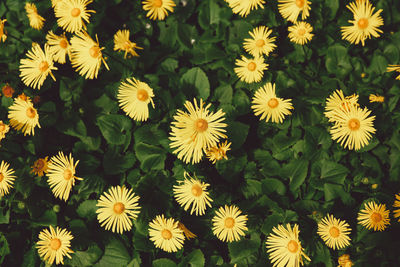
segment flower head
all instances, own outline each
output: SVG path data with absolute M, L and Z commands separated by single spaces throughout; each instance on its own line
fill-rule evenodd
M 396 194 L 395 197 L 396 198 L 394 202 L 393 207 L 396 208 L 398 208 L 393 211 L 394 212 L 394 216 L 395 218 L 399 218 L 399 219 L 398 219 L 400 223 L 400 221 L 400 194 Z
M 231 141 L 229 144 L 227 140 L 224 141 L 226 142 L 222 142 L 218 144 L 215 146 L 209 148 L 206 153 L 207 158 L 214 164 L 218 161 L 224 159 L 228 159 L 228 158 L 226 154 L 228 150 L 230 150 Z
M 192 164 L 197 163 L 203 158 L 203 152 L 207 152 L 207 149 L 216 145 L 220 138 L 226 138 L 225 134 L 222 133 L 227 131 L 224 129 L 228 124 L 223 123 L 225 114 L 222 110 L 218 110 L 216 113 L 208 111 L 211 105 L 211 103 L 204 107 L 205 104 L 201 98 L 199 106 L 195 98 L 194 101 L 194 105 L 190 102 L 186 100 L 185 107 L 188 111 L 188 113 L 179 109 L 174 117 L 174 122 L 172 122 L 171 131 L 169 139 L 171 140 L 170 147 L 172 148 L 176 148 L 173 153 L 178 154 L 177 157 L 187 163 L 192 161 Z
M 376 203 L 372 201 L 365 204 L 363 209 L 358 213 L 358 223 L 368 229 L 372 229 L 372 227 L 374 231 L 384 231 L 386 228 L 390 223 L 389 212 L 390 211 L 386 209 L 386 204 L 376 204 Z
M 135 196 L 135 194 L 132 189 L 128 189 L 124 187 L 118 186 L 114 186 L 109 189 L 108 192 L 103 193 L 95 206 L 99 207 L 96 211 L 98 220 L 105 229 L 122 234 L 125 231 L 130 231 L 132 227 L 132 219 L 135 220 L 139 212 L 140 207 L 138 205 L 139 196 Z
M 51 0 L 52 6 L 52 8 L 57 8 L 55 7 L 63 1 L 65 0 Z
M 65 156 L 63 152 L 60 151 L 56 156 L 51 157 L 50 161 L 48 164 L 48 170 L 47 174 L 49 186 L 50 186 L 52 190 L 55 197 L 66 201 L 69 197 L 70 192 L 75 184 L 75 180 L 81 180 L 83 179 L 75 176 L 76 171 L 76 167 L 79 162 L 79 160 L 74 163 L 74 159 L 73 159 L 71 154 L 69 154 L 69 157 Z
M 2 87 L 2 92 L 5 97 L 10 98 L 12 97 L 15 91 L 8 83 Z
M 43 229 L 39 234 L 39 240 L 36 245 L 39 254 L 43 259 L 45 261 L 51 266 L 54 262 L 57 264 L 64 264 L 63 259 L 64 256 L 71 258 L 69 254 L 74 252 L 70 248 L 71 245 L 70 242 L 73 238 L 70 232 L 65 229 L 60 228 L 57 226 L 55 230 L 50 224 L 49 229 Z
M 19 68 L 20 72 L 20 76 L 23 82 L 28 86 L 30 86 L 35 89 L 40 89 L 49 74 L 55 82 L 55 78 L 51 70 L 57 70 L 53 63 L 53 55 L 50 48 L 46 43 L 44 47 L 45 48 L 44 52 L 38 44 L 34 44 L 29 52 L 26 54 L 28 58 L 21 59 Z
M 333 217 L 334 216 L 329 214 L 318 223 L 318 233 L 324 241 L 328 247 L 335 249 L 341 249 L 349 245 L 350 245 L 350 240 L 349 235 L 351 230 L 348 223 L 346 221 L 342 221 Z
M 46 173 L 48 172 L 48 158 L 47 156 L 44 158 L 40 158 L 34 162 L 33 166 L 31 166 L 32 170 L 29 172 L 33 173 L 38 176 L 41 177 Z
M 337 117 L 337 110 L 341 110 L 346 111 L 353 107 L 358 107 L 358 95 L 354 94 L 350 96 L 345 97 L 342 90 L 336 90 L 333 94 L 328 97 L 326 101 L 325 111 L 325 115 L 331 123 L 332 122 L 336 122 L 337 120 L 336 115 Z
M 245 50 L 249 53 L 255 57 L 264 55 L 268 56 L 270 52 L 271 52 L 275 49 L 276 45 L 275 46 L 274 42 L 276 39 L 276 37 L 269 37 L 272 32 L 272 30 L 265 26 L 260 26 L 256 28 L 254 28 L 252 32 L 251 30 L 249 33 L 252 38 L 248 38 L 243 41 L 245 41 L 243 45 Z
M 0 18 L 0 42 L 5 42 L 5 41 L 7 38 L 6 32 L 4 28 L 4 25 L 7 20 L 6 19 L 2 20 Z
M 43 17 L 38 14 L 37 9 L 35 4 L 26 2 L 28 3 L 25 4 L 25 8 L 30 24 L 31 27 L 38 30 L 42 29 L 45 20 Z
M 303 265 L 303 257 L 309 261 L 311 260 L 308 257 L 304 252 L 304 248 L 302 247 L 298 237 L 299 233 L 298 225 L 296 223 L 293 228 L 293 230 L 290 224 L 287 224 L 286 227 L 282 225 L 278 225 L 277 227 L 273 227 L 272 232 L 268 237 L 266 241 L 266 245 L 269 258 L 274 266 L 298 266 Z
M 6 133 L 8 133 L 10 128 L 9 125 L 5 124 L 1 119 L 0 122 L 0 141 L 5 138 Z
M 394 71 L 400 73 L 400 69 L 400 65 L 389 65 L 387 68 L 387 72 L 391 72 Z M 400 80 L 400 74 L 396 77 L 396 80 Z
M 75 33 L 79 33 L 82 29 L 86 30 L 85 22 L 89 24 L 90 13 L 95 13 L 95 10 L 87 10 L 87 5 L 94 1 L 92 0 L 63 0 L 55 5 L 54 9 L 57 20 L 58 25 L 68 32 Z
M 173 0 L 144 0 L 143 2 L 142 0 L 143 10 L 148 11 L 146 15 L 148 17 L 153 20 L 164 20 L 168 15 L 168 11 L 173 13 L 174 9 L 172 9 L 176 6 Z
M 262 57 L 256 57 L 252 59 L 249 59 L 242 55 L 241 59 L 236 59 L 235 63 L 237 67 L 234 68 L 234 70 L 237 75 L 240 79 L 240 80 L 245 82 L 248 83 L 258 82 L 262 79 L 264 70 L 267 70 L 268 64 L 264 63 L 264 58 Z
M 383 103 L 385 101 L 385 97 L 383 96 L 381 96 L 377 94 L 371 94 L 370 93 L 369 98 L 370 103 L 376 102 L 381 103 Z
M 8 118 L 10 119 L 10 126 L 17 130 L 21 130 L 25 135 L 34 135 L 34 129 L 37 125 L 40 128 L 38 111 L 33 107 L 33 103 L 31 101 L 29 97 L 25 100 L 18 97 L 14 99 L 14 103 L 9 108 Z
M 186 238 L 189 240 L 193 238 L 194 238 L 198 237 L 188 229 L 186 227 L 183 223 L 179 222 L 178 221 L 178 226 L 183 232 Z
M 345 26 L 341 27 L 342 34 L 342 38 L 352 43 L 357 44 L 361 43 L 363 47 L 365 44 L 365 40 L 371 38 L 371 36 L 375 37 L 379 37 L 379 33 L 383 33 L 378 27 L 383 26 L 383 20 L 380 14 L 382 11 L 382 9 L 378 10 L 374 15 L 373 12 L 375 8 L 369 1 L 369 0 L 360 0 L 351 3 L 346 7 L 353 13 L 354 19 L 348 21 L 354 25 L 349 26 Z
M 246 225 L 247 219 L 247 215 L 241 215 L 242 213 L 237 206 L 233 205 L 230 206 L 226 205 L 224 207 L 220 207 L 216 212 L 216 215 L 212 219 L 213 226 L 212 229 L 214 234 L 222 241 L 227 242 L 239 241 L 242 238 L 240 237 L 245 235 L 244 231 L 247 231 L 248 229 Z
M 290 41 L 300 45 L 303 45 L 307 43 L 311 40 L 314 35 L 313 33 L 312 35 L 313 28 L 309 23 L 302 21 L 298 21 L 300 22 L 295 22 L 295 24 L 294 25 L 289 27 L 288 29 L 289 33 L 288 37 L 290 38 Z
M 278 6 L 279 11 L 283 18 L 284 18 L 291 22 L 295 23 L 301 11 L 302 14 L 301 19 L 304 20 L 309 16 L 309 12 L 311 9 L 310 4 L 311 6 L 311 2 L 306 0 L 278 0 L 279 3 Z
M 13 175 L 15 171 L 13 169 L 9 168 L 10 165 L 4 161 L 2 159 L 0 166 L 0 198 L 9 193 L 9 191 L 13 186 L 14 181 L 16 177 L 17 176 Z
M 149 223 L 149 230 L 150 240 L 154 242 L 155 246 L 167 252 L 176 252 L 182 248 L 185 237 L 184 238 L 183 232 L 179 226 L 178 227 L 179 222 L 174 220 L 173 218 L 165 219 L 163 213 L 161 216 L 159 215 Z
M 341 255 L 338 259 L 338 262 L 339 266 L 337 267 L 351 267 L 353 265 L 351 260 L 350 259 L 350 255 L 346 254 Z
M 53 57 L 54 61 L 63 64 L 66 62 L 66 56 L 67 54 L 70 58 L 70 45 L 67 38 L 66 37 L 64 32 L 64 34 L 60 36 L 55 34 L 51 31 L 50 30 L 46 36 L 47 42 L 47 43 L 50 47 L 50 51 L 53 55 Z
M 149 87 L 147 83 L 139 81 L 132 77 L 133 78 L 127 78 L 126 82 L 122 82 L 119 88 L 117 97 L 118 99 L 119 105 L 128 116 L 133 119 L 139 121 L 146 121 L 149 116 L 149 110 L 148 105 L 150 102 L 154 109 L 154 103 L 152 98 L 154 97 L 153 89 Z
M 130 41 L 129 38 L 129 30 L 118 30 L 116 34 L 114 36 L 114 51 L 123 51 L 125 52 L 124 57 L 125 59 L 129 52 L 130 55 L 138 57 L 139 56 L 135 50 L 136 49 L 143 49 L 142 47 L 138 47 L 135 43 Z
M 253 9 L 256 10 L 260 7 L 260 8 L 264 8 L 265 0 L 225 0 L 229 5 L 232 10 L 233 13 L 238 14 L 243 17 L 246 17 Z

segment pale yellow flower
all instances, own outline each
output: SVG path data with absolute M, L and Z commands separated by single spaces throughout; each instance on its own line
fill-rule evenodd
M 0 18 L 0 42 L 5 42 L 5 41 L 7 38 L 6 32 L 4 28 L 4 25 L 7 20 L 6 19 L 2 20 Z
M 13 188 L 14 181 L 16 177 L 15 175 L 12 175 L 16 172 L 12 169 L 8 167 L 10 167 L 9 163 L 8 163 L 3 160 L 2 159 L 0 166 L 0 199 L 5 195 L 7 195 L 8 194 L 10 189 Z
M 43 17 L 38 14 L 37 9 L 35 4 L 26 2 L 28 3 L 25 4 L 25 8 L 30 24 L 31 27 L 38 30 L 42 29 L 45 20 Z
M 351 229 L 346 221 L 342 221 L 333 217 L 334 216 L 329 214 L 321 220 L 318 224 L 318 234 L 324 241 L 328 247 L 335 249 L 342 249 L 350 245 L 350 239 L 349 235 L 351 231 Z
M 301 11 L 302 14 L 301 19 L 304 20 L 309 16 L 309 12 L 311 9 L 310 4 L 311 6 L 311 2 L 306 0 L 278 0 L 278 7 L 279 11 L 283 18 L 284 18 L 291 22 L 295 23 Z
M 9 131 L 10 128 L 9 125 L 5 124 L 1 119 L 0 122 L 0 141 L 5 138 L 5 136 Z
M 215 146 L 209 148 L 206 153 L 207 158 L 214 164 L 218 161 L 224 159 L 228 159 L 227 154 L 226 156 L 228 150 L 230 150 L 231 142 L 228 143 L 228 142 L 226 139 L 225 142 L 222 142 L 218 144 Z
M 33 106 L 33 104 L 28 96 L 25 101 L 23 98 L 18 97 L 14 99 L 14 103 L 9 108 L 8 118 L 10 119 L 10 123 L 11 127 L 17 130 L 21 130 L 25 135 L 34 135 L 34 130 L 36 126 L 40 128 L 39 120 L 39 116 L 37 110 Z
M 314 34 L 312 34 L 313 28 L 309 23 L 303 21 L 295 22 L 296 23 L 288 28 L 290 41 L 300 45 L 303 45 L 311 41 Z
M 89 24 L 90 13 L 95 13 L 95 10 L 87 10 L 87 6 L 94 1 L 92 0 L 64 0 L 61 2 L 56 4 L 54 9 L 57 20 L 58 25 L 62 28 L 68 32 L 74 33 L 78 33 L 82 30 L 86 30 L 85 22 Z
M 50 30 L 46 36 L 47 42 L 47 43 L 50 47 L 50 51 L 53 55 L 53 57 L 54 61 L 63 64 L 66 62 L 66 56 L 67 54 L 70 58 L 71 57 L 70 52 L 70 45 L 67 38 L 66 39 L 65 33 L 61 35 L 60 36 L 55 34 L 51 31 Z
M 161 216 L 159 215 L 149 223 L 149 230 L 150 240 L 154 243 L 156 247 L 161 249 L 167 252 L 176 252 L 182 248 L 184 242 L 185 236 L 184 238 L 183 232 L 179 226 L 179 222 L 171 218 L 165 219 L 163 213 Z
M 135 43 L 130 41 L 129 38 L 129 30 L 118 30 L 116 34 L 114 36 L 114 50 L 117 51 L 124 51 L 124 57 L 125 59 L 128 54 L 138 57 L 139 56 L 135 50 L 136 49 L 143 49 L 142 47 L 138 47 Z
M 257 10 L 259 7 L 263 9 L 264 8 L 265 0 L 225 0 L 229 5 L 232 10 L 233 13 L 238 14 L 243 17 L 245 17 L 253 10 Z
M 247 215 L 242 215 L 242 211 L 238 207 L 234 205 L 229 206 L 225 205 L 224 207 L 220 207 L 216 212 L 216 215 L 212 219 L 213 226 L 212 229 L 214 234 L 222 241 L 227 242 L 240 241 L 241 237 L 245 235 L 244 231 L 247 231 L 248 229 L 246 225 L 247 219 Z
M 375 231 L 384 231 L 390 223 L 389 212 L 390 211 L 386 209 L 386 204 L 376 204 L 375 202 L 371 201 L 372 202 L 365 203 L 364 207 L 358 214 L 358 223 L 368 229 L 372 229 Z
M 249 53 L 254 56 L 260 56 L 264 55 L 268 56 L 270 52 L 271 52 L 275 49 L 276 45 L 275 46 L 274 42 L 276 39 L 276 37 L 270 37 L 272 30 L 265 26 L 258 26 L 260 27 L 254 28 L 252 32 L 251 30 L 249 33 L 252 38 L 248 38 L 243 41 L 245 41 L 243 45 L 244 49 Z
M 269 65 L 265 63 L 264 62 L 264 58 L 262 57 L 246 58 L 245 56 L 241 56 L 241 59 L 236 59 L 235 63 L 237 67 L 234 68 L 234 70 L 237 75 L 240 79 L 240 80 L 245 82 L 248 83 L 258 82 L 262 79 L 264 74 L 264 70 L 267 70 Z
M 173 12 L 176 5 L 174 1 L 172 0 L 144 0 L 143 2 L 142 0 L 143 10 L 148 11 L 146 15 L 146 16 L 153 20 L 164 20 L 168 15 L 168 11 Z

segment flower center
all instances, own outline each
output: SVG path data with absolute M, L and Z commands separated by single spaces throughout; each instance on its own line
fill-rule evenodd
M 98 58 L 101 52 L 99 47 L 98 46 L 94 46 L 90 48 L 89 52 L 90 56 L 94 58 Z
M 197 132 L 203 132 L 207 130 L 208 128 L 208 122 L 206 120 L 202 119 L 197 119 L 199 120 L 196 120 L 195 124 L 195 128 Z
M 163 3 L 162 0 L 154 0 L 153 5 L 155 7 L 160 8 L 161 7 Z
M 0 132 L 4 131 L 5 129 L 6 128 L 4 123 L 1 123 L 0 126 Z
M 233 218 L 229 217 L 225 219 L 225 227 L 228 228 L 233 228 L 233 227 L 235 224 L 235 220 Z
M 330 233 L 331 237 L 336 238 L 340 235 L 340 231 L 337 227 L 333 226 L 332 226 L 329 231 L 329 235 Z
M 354 119 L 350 119 L 348 123 L 348 128 L 349 126 L 350 130 L 354 131 L 359 129 L 360 127 L 360 121 L 358 119 L 352 118 Z
M 65 170 L 63 175 L 65 180 L 69 180 L 71 179 L 73 175 L 71 170 L 69 169 L 67 169 Z
M 120 214 L 124 212 L 125 210 L 125 205 L 123 203 L 119 202 L 117 202 L 116 204 L 115 202 L 113 209 L 116 214 Z
M 275 98 L 271 98 L 268 102 L 268 106 L 271 108 L 275 108 L 277 107 L 279 103 L 277 99 Z
M 172 238 L 172 234 L 170 230 L 166 229 L 162 230 L 161 234 L 164 239 L 167 240 L 171 239 Z
M 141 101 L 146 101 L 149 97 L 147 91 L 143 89 L 139 89 L 137 92 L 137 99 Z
M 247 67 L 248 67 L 248 70 L 253 71 L 256 69 L 256 64 L 254 62 L 250 62 Z
M 30 107 L 26 110 L 26 113 L 27 117 L 31 118 L 32 120 L 36 115 L 36 110 L 34 108 Z
M 71 16 L 74 17 L 78 17 L 80 15 L 81 11 L 79 8 L 73 8 L 71 11 Z
M 4 176 L 1 172 L 0 174 L 0 182 L 2 182 L 4 178 Z
M 44 161 L 41 159 L 39 159 L 36 164 L 36 167 L 40 169 L 42 169 L 44 166 Z
M 291 253 L 296 253 L 298 249 L 299 246 L 297 242 L 293 240 L 292 240 L 288 243 L 287 248 Z
M 264 46 L 265 43 L 264 40 L 260 39 L 256 41 L 256 45 L 257 47 L 261 47 Z
M 298 30 L 298 35 L 303 36 L 306 32 L 306 30 L 302 28 Z
M 304 5 L 304 0 L 296 0 L 296 5 L 298 8 L 302 8 Z
M 382 221 L 382 215 L 376 212 L 375 212 L 371 215 L 370 219 L 371 219 L 373 223 L 380 223 L 378 222 Z
M 131 47 L 131 45 L 129 41 L 125 41 L 124 44 L 124 49 L 129 50 Z
M 55 238 L 51 240 L 50 245 L 50 246 L 52 250 L 57 250 L 61 247 L 61 243 L 60 239 L 56 238 Z
M 46 61 L 42 61 L 39 65 L 39 69 L 41 72 L 45 72 L 48 68 L 49 66 L 47 62 Z
M 369 24 L 368 19 L 364 18 L 360 18 L 362 19 L 359 19 L 358 23 L 357 23 L 359 28 L 361 29 L 365 29 L 367 28 Z
M 197 197 L 200 197 L 198 196 L 202 195 L 203 190 L 202 189 L 200 185 L 196 184 L 194 185 L 193 185 L 191 190 L 193 195 Z
M 68 47 L 68 43 L 67 40 L 63 39 L 59 42 L 61 43 L 59 44 L 61 48 L 66 49 Z

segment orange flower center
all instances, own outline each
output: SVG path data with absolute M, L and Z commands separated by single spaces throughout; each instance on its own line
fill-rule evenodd
M 30 107 L 26 110 L 26 113 L 27 117 L 31 118 L 32 120 L 36 115 L 36 110 L 34 108 Z
M 296 5 L 298 8 L 302 8 L 304 5 L 305 4 L 304 0 L 296 0 Z
M 359 19 L 358 23 L 357 23 L 359 28 L 361 29 L 365 29 L 367 28 L 369 24 L 368 19 L 364 18 L 360 18 L 362 19 Z
M 293 240 L 292 240 L 288 243 L 287 248 L 291 253 L 296 253 L 298 250 L 298 246 L 299 248 L 298 242 L 297 242 Z
M 47 62 L 46 61 L 42 61 L 39 65 L 39 69 L 42 73 L 43 72 L 47 70 L 49 66 Z
M 124 212 L 125 211 L 125 207 L 123 203 L 119 202 L 117 202 L 116 204 L 115 202 L 113 209 L 116 214 L 120 214 Z
M 329 231 L 329 235 L 330 233 L 331 237 L 336 238 L 340 235 L 340 231 L 337 227 L 333 226 L 332 226 Z
M 303 28 L 302 28 L 298 30 L 298 35 L 303 36 L 306 32 L 307 31 Z
M 163 3 L 162 0 L 154 0 L 153 5 L 155 7 L 160 8 L 161 7 Z
M 73 8 L 71 11 L 71 16 L 74 17 L 78 17 L 80 15 L 81 11 L 79 8 Z
M 202 189 L 200 185 L 196 184 L 194 185 L 193 185 L 191 190 L 193 195 L 197 197 L 200 197 L 198 196 L 202 195 L 203 190 Z
M 127 50 L 131 49 L 131 43 L 129 41 L 125 41 L 124 44 L 124 49 Z
M 63 39 L 59 42 L 61 43 L 59 44 L 61 48 L 66 49 L 68 47 L 68 43 L 67 40 Z
M 5 129 L 6 128 L 4 123 L 1 123 L 0 126 L 0 132 L 4 131 Z
M 371 216 L 370 218 L 373 223 L 378 223 L 382 221 L 382 215 L 380 213 L 374 212 Z
M 271 98 L 268 102 L 268 106 L 271 108 L 275 108 L 277 107 L 279 103 L 277 99 L 275 98 Z
M 4 178 L 4 176 L 0 171 L 0 182 L 2 182 Z
M 101 52 L 99 47 L 98 46 L 94 46 L 90 48 L 89 52 L 90 56 L 94 58 L 98 58 Z
M 225 219 L 225 223 L 224 223 L 226 228 L 233 228 L 233 227 L 235 224 L 235 220 L 233 218 L 229 217 Z
M 162 230 L 161 234 L 164 239 L 167 240 L 171 239 L 172 238 L 172 234 L 170 230 L 166 229 Z
M 358 119 L 352 118 L 354 119 L 350 119 L 348 123 L 348 128 L 349 126 L 350 130 L 354 131 L 359 129 L 360 127 L 360 121 Z
M 149 97 L 147 91 L 143 89 L 141 89 L 137 91 L 137 99 L 141 101 L 146 101 Z
M 61 243 L 60 239 L 56 238 L 55 238 L 51 240 L 50 244 L 50 248 L 53 250 L 57 250 L 61 247 Z
M 65 170 L 63 175 L 65 180 L 70 180 L 72 178 L 73 174 L 71 170 L 69 169 L 67 169 Z
M 199 120 L 196 120 L 195 124 L 195 128 L 197 132 L 203 132 L 207 130 L 208 128 L 208 122 L 206 120 L 202 119 L 197 119 Z
M 264 40 L 260 39 L 256 41 L 256 45 L 257 47 L 261 47 L 264 46 L 265 43 Z
M 12 96 L 14 92 L 13 88 L 11 86 L 7 85 L 5 85 L 2 89 L 2 91 L 4 95 L 4 96 L 8 97 L 12 97 Z
M 250 62 L 247 67 L 248 67 L 248 70 L 253 71 L 256 69 L 256 64 L 254 62 Z
M 45 165 L 43 160 L 41 159 L 39 159 L 38 161 L 37 159 L 36 166 L 38 169 L 42 169 L 44 166 Z

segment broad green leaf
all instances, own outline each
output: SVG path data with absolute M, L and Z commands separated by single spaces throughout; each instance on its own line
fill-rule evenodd
M 107 243 L 105 247 L 104 253 L 100 260 L 93 266 L 97 267 L 121 266 L 125 266 L 130 262 L 131 258 L 124 244 L 119 239 L 112 237 Z
M 132 127 L 132 121 L 128 117 L 114 114 L 108 115 L 103 115 L 97 118 L 97 122 L 96 123 L 100 130 L 103 136 L 109 144 L 122 145 L 127 140 L 127 136 L 130 136 L 130 130 Z
M 307 176 L 309 162 L 307 160 L 301 159 L 296 159 L 298 160 L 293 160 L 287 164 L 284 168 L 286 175 L 290 178 L 290 182 L 289 186 L 291 193 L 295 193 L 298 188 L 303 184 Z
M 321 174 L 320 178 L 324 180 L 324 182 L 343 184 L 344 181 L 349 171 L 347 168 L 340 164 L 330 161 L 322 161 L 321 164 Z
M 98 261 L 103 254 L 103 251 L 96 245 L 91 245 L 87 250 L 81 251 L 76 251 L 75 250 L 73 254 L 71 254 L 72 258 L 70 261 L 71 266 L 81 267 L 92 266 Z
M 204 71 L 200 68 L 196 67 L 189 70 L 185 73 L 182 76 L 180 80 L 183 86 L 190 86 L 194 88 L 197 92 L 197 93 L 193 95 L 197 95 L 205 101 L 209 97 L 210 93 L 210 84 L 207 76 Z
M 78 207 L 76 211 L 79 216 L 83 218 L 93 219 L 96 215 L 96 211 L 97 209 L 96 205 L 97 201 L 95 200 L 85 200 L 85 201 L 81 203 Z
M 240 261 L 241 260 L 245 259 L 249 259 L 252 255 L 258 252 L 258 248 L 259 246 L 258 242 L 254 241 L 255 240 L 242 239 L 242 240 L 235 242 L 228 243 L 228 246 L 230 254 L 231 259 L 231 263 L 235 263 Z
M 167 258 L 160 258 L 162 259 L 157 259 L 152 262 L 152 267 L 175 267 L 177 266 L 176 263 L 171 260 Z

